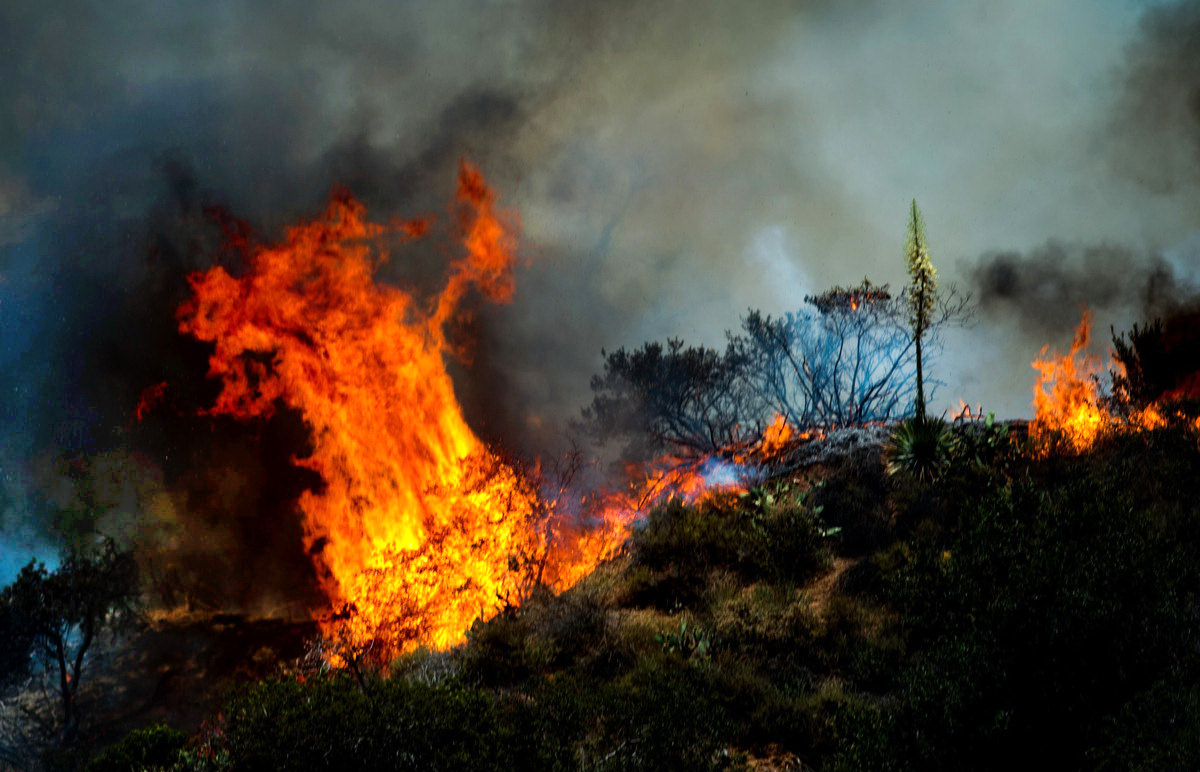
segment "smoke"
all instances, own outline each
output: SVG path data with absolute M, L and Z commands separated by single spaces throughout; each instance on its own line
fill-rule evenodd
M 859 281 L 902 283 L 905 206 L 915 195 L 926 214 L 934 261 L 951 280 L 979 278 L 988 323 L 949 349 L 938 374 L 949 402 L 960 396 L 1013 415 L 1026 410 L 1033 327 L 1069 334 L 1078 300 L 1123 308 L 1141 304 L 1154 271 L 1195 228 L 1196 112 L 1182 107 L 1196 90 L 1194 12 L 1184 3 L 1142 12 L 1125 4 L 1014 2 L 804 2 L 456 0 L 441 3 L 321 2 L 95 3 L 15 1 L 0 7 L 0 205 L 0 411 L 7 548 L 59 543 L 65 530 L 98 527 L 150 545 L 185 586 L 207 576 L 211 594 L 253 606 L 258 577 L 268 605 L 287 594 L 288 576 L 307 593 L 292 499 L 310 480 L 287 463 L 307 441 L 294 416 L 256 427 L 214 423 L 193 414 L 212 399 L 204 347 L 177 334 L 173 311 L 187 295 L 186 273 L 220 262 L 237 269 L 207 211 L 225 211 L 269 242 L 291 221 L 317 213 L 333 184 L 347 185 L 377 219 L 445 214 L 460 156 L 473 159 L 524 226 L 523 260 L 512 305 L 473 308 L 474 355 L 454 372 L 471 423 L 487 439 L 523 454 L 553 453 L 569 445 L 564 425 L 588 399 L 588 378 L 601 367 L 600 351 L 675 336 L 715 346 L 749 306 L 779 314 L 822 287 Z M 118 459 L 128 495 L 97 498 L 69 528 L 62 523 L 64 463 L 101 456 Z M 392 256 L 385 280 L 420 289 L 436 285 L 446 256 L 430 241 Z M 130 416 L 145 388 L 170 383 L 161 406 L 139 425 Z M 970 358 L 985 349 L 991 358 L 975 372 Z M 1095 272 L 1142 277 L 1096 281 Z
M 1067 329 L 1078 322 L 1081 309 L 1085 308 L 1112 316 L 1150 319 L 1187 303 L 1200 292 L 1200 287 L 1190 283 L 1162 253 L 1146 253 L 1112 244 L 1092 245 L 1070 245 L 1051 241 L 1024 254 L 1012 251 L 987 254 L 972 269 L 972 281 L 977 288 L 981 310 L 991 318 L 1014 320 L 1028 334 L 1043 339 Z
M 1200 5 L 1181 1 L 1148 11 L 1142 19 L 1138 38 L 1128 48 L 1120 95 L 1113 116 L 1113 154 L 1117 170 L 1142 186 L 1149 195 L 1159 197 L 1186 196 L 1194 200 L 1200 180 Z

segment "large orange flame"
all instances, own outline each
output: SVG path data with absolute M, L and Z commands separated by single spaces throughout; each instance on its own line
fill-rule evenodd
M 497 302 L 509 299 L 513 293 L 514 227 L 495 211 L 495 197 L 477 170 L 464 162 L 459 174 L 458 199 L 463 210 L 464 256 L 454 261 L 444 289 L 430 303 L 373 280 L 385 240 L 420 236 L 424 223 L 370 224 L 362 204 L 338 194 L 319 218 L 289 228 L 281 244 L 249 247 L 247 272 L 236 278 L 220 267 L 189 277 L 194 295 L 178 310 L 179 330 L 215 345 L 208 371 L 224 385 L 210 413 L 246 418 L 269 416 L 279 402 L 299 411 L 311 430 L 313 453 L 294 462 L 320 474 L 325 487 L 301 495 L 305 546 L 314 558 L 322 588 L 334 607 L 346 610 L 327 621 L 359 646 L 376 645 L 389 655 L 421 645 L 443 648 L 459 642 L 473 621 L 519 599 L 532 581 L 562 587 L 576 580 L 621 544 L 624 534 L 622 523 L 601 523 L 598 529 L 554 533 L 550 509 L 528 478 L 485 447 L 465 422 L 444 362 L 448 344 L 443 330 L 471 286 Z

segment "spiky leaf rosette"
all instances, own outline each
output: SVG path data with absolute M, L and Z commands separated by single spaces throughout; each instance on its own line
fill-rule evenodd
M 924 482 L 933 482 L 948 468 L 954 445 L 954 437 L 949 425 L 941 419 L 913 418 L 899 424 L 885 446 L 884 457 L 888 474 Z

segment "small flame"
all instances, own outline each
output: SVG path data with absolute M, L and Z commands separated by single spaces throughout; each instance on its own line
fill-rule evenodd
M 763 432 L 761 447 L 763 455 L 771 456 L 781 452 L 793 438 L 795 433 L 782 414 L 777 414 L 774 420 Z
M 150 413 L 159 407 L 164 400 L 168 386 L 168 382 L 164 381 L 145 389 L 140 396 L 134 412 L 134 418 L 136 422 L 140 422 Z

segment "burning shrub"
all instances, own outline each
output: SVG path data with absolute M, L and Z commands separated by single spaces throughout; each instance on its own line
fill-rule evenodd
M 236 276 L 220 266 L 189 276 L 192 295 L 177 311 L 180 331 L 212 346 L 208 372 L 222 387 L 205 414 L 262 422 L 284 407 L 296 411 L 311 435 L 311 449 L 292 463 L 315 474 L 322 482 L 299 495 L 304 547 L 333 614 L 317 614 L 326 632 L 385 659 L 423 645 L 444 649 L 461 642 L 472 622 L 520 601 L 531 586 L 542 582 L 561 591 L 621 544 L 624 523 L 566 532 L 555 528 L 551 508 L 526 474 L 483 443 L 466 422 L 445 359 L 457 352 L 450 332 L 470 291 L 499 303 L 511 299 L 516 251 L 515 219 L 503 212 L 479 171 L 464 161 L 460 166 L 456 204 L 461 245 L 439 293 L 427 298 L 374 280 L 391 247 L 426 235 L 427 221 L 371 223 L 363 205 L 344 192 L 337 193 L 321 217 L 289 227 L 282 242 L 268 245 L 237 242 L 246 264 Z
M 1200 310 L 1171 316 L 1166 322 L 1158 318 L 1140 328 L 1136 323 L 1128 333 L 1113 334 L 1114 359 L 1119 369 L 1113 373 L 1113 390 L 1119 404 L 1135 409 L 1142 409 L 1158 402 L 1185 399 L 1200 400 Z

